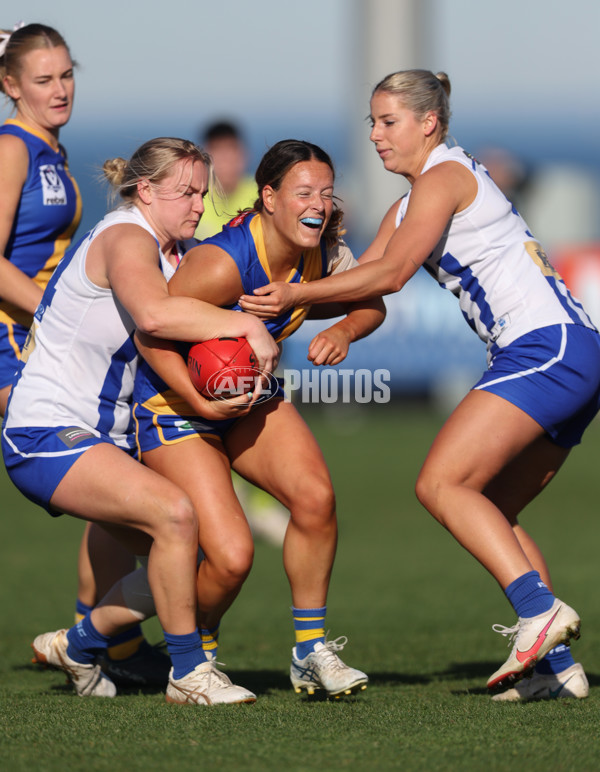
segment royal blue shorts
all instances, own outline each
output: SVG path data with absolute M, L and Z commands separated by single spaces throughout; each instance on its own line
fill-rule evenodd
M 570 448 L 579 443 L 585 430 L 600 409 L 600 335 L 595 331 L 580 325 L 564 324 L 538 329 L 519 338 L 504 348 L 493 346 L 489 369 L 473 388 L 494 393 L 520 408 L 543 427 L 552 440 L 561 447 Z
M 206 439 L 213 439 L 222 440 L 231 427 L 240 419 L 235 418 L 213 421 L 207 420 L 197 415 L 187 416 L 176 414 L 158 413 L 148 409 L 139 403 L 135 403 L 133 409 L 133 415 L 137 448 L 140 454 L 154 449 L 158 447 L 171 445 L 200 436 Z M 283 399 L 285 394 L 279 382 L 272 395 L 267 399 Z M 261 404 L 261 400 L 257 400 L 257 404 Z
M 28 328 L 18 324 L 0 322 L 0 389 L 5 388 L 7 386 L 12 386 L 14 377 L 20 357 L 21 352 L 25 343 L 29 331 Z
M 85 451 L 98 444 L 107 443 L 114 444 L 110 438 L 94 435 L 90 430 L 76 426 L 62 426 L 60 427 L 31 427 L 5 428 L 2 433 L 2 451 L 8 475 L 17 488 L 28 498 L 45 509 L 54 517 L 62 514 L 51 507 L 50 500 L 60 482 L 72 466 Z M 130 455 L 136 454 L 134 449 L 121 448 Z

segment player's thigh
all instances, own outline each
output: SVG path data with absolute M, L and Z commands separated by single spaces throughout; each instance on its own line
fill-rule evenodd
M 544 435 L 544 429 L 525 412 L 501 397 L 485 391 L 470 391 L 449 417 L 435 439 L 425 460 L 419 477 L 421 482 L 427 480 L 434 484 L 441 483 L 467 485 L 477 490 L 482 490 L 513 459 Z
M 489 482 L 483 492 L 503 513 L 512 524 L 516 523 L 519 514 L 552 480 L 568 456 L 571 449 L 560 447 L 544 434 L 527 447 L 507 464 L 494 479 Z
M 314 497 L 327 497 L 333 500 L 333 492 L 329 472 L 321 450 L 314 436 L 294 406 L 283 400 L 273 400 L 264 404 L 236 423 L 225 437 L 225 445 L 235 471 L 265 490 L 289 508 L 304 498 L 307 502 Z
M 142 464 L 114 445 L 107 443 L 101 443 L 89 448 L 70 468 L 59 483 L 50 500 L 50 504 L 57 510 L 108 526 L 108 530 L 114 533 L 120 528 L 139 529 L 154 537 L 166 522 L 183 530 L 197 526 L 192 506 L 184 492 L 173 483 Z
M 252 540 L 250 530 L 232 484 L 230 460 L 221 442 L 215 439 L 206 439 L 198 436 L 172 445 L 159 447 L 143 454 L 144 463 L 182 488 L 190 498 L 198 518 L 198 536 L 200 545 L 209 559 L 216 559 L 225 553 L 251 548 Z

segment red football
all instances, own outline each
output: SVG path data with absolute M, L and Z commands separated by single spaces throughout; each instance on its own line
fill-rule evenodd
M 198 391 L 207 398 L 228 398 L 244 394 L 253 390 L 256 378 L 259 374 L 257 367 L 258 363 L 255 355 L 246 338 L 223 337 L 194 344 L 189 350 L 187 363 L 190 378 Z

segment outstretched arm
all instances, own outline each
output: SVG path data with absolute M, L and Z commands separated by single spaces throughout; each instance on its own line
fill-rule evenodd
M 256 355 L 261 368 L 271 372 L 276 365 L 279 354 L 277 345 L 261 321 L 249 315 L 220 308 L 201 298 L 172 294 L 157 264 L 156 245 L 150 234 L 135 225 L 115 225 L 100 234 L 90 248 L 86 268 L 91 280 L 100 286 L 112 287 L 123 305 L 133 317 L 137 330 L 161 339 L 195 342 L 223 336 L 247 337 Z
M 239 302 L 245 310 L 266 318 L 298 305 L 332 302 L 356 302 L 399 291 L 425 261 L 441 238 L 453 214 L 469 205 L 476 196 L 477 186 L 474 176 L 458 162 L 448 162 L 434 167 L 418 177 L 413 186 L 406 214 L 399 227 L 395 229 L 395 214 L 397 204 L 390 208 L 376 236 L 377 246 L 369 249 L 369 258 L 354 269 L 312 282 L 284 286 L 278 281 L 255 290 L 254 296 L 243 295 Z

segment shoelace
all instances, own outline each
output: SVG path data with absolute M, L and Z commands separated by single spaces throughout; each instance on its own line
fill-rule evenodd
M 496 624 L 492 625 L 493 631 L 498 633 L 505 637 L 509 638 L 508 646 L 510 647 L 513 643 L 520 629 L 520 622 L 517 622 L 514 626 L 510 627 L 505 626 L 500 624 Z
M 212 688 L 224 689 L 232 685 L 232 683 L 226 674 L 216 668 L 216 664 L 222 665 L 224 664 L 209 660 L 211 667 L 207 669 L 195 674 L 196 686 L 182 690 L 191 697 L 195 696 L 199 694 L 204 694 L 205 690 L 209 690 Z
M 341 636 L 336 639 L 329 641 L 325 639 L 324 647 L 333 652 L 339 651 L 343 649 L 346 644 L 347 644 L 348 640 L 347 636 Z
M 327 660 L 327 664 L 331 667 L 334 667 L 338 669 L 345 667 L 344 665 L 335 652 L 341 651 L 349 640 L 346 636 L 341 636 L 336 639 L 329 641 L 325 640 L 324 647 L 326 651 L 325 655 Z
M 230 678 L 222 671 L 217 668 L 217 664 L 225 668 L 225 664 L 212 659 L 208 659 L 211 665 L 211 669 L 206 671 L 208 675 L 208 688 L 210 688 L 214 680 L 219 688 L 226 688 L 232 685 Z

